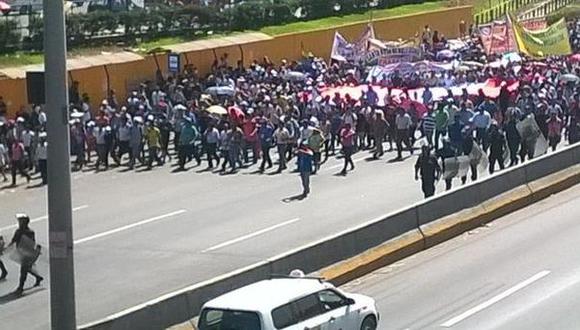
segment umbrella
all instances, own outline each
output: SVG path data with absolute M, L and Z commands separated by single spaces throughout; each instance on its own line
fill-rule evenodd
M 450 59 L 454 57 L 456 53 L 450 50 L 441 50 L 443 51 L 439 51 L 436 56 L 437 59 Z
M 211 95 L 218 96 L 224 96 L 222 95 L 228 96 L 232 96 L 236 93 L 235 92 L 234 88 L 230 86 L 214 86 L 206 89 L 206 93 Z
M 571 55 L 570 58 L 572 61 L 576 62 L 580 62 L 580 54 L 573 54 L 575 55 Z
M 7 3 L 2 1 L 0 1 L 0 11 L 5 12 L 9 12 L 11 10 L 11 6 Z
M 228 113 L 226 109 L 224 107 L 217 105 L 213 105 L 206 109 L 207 112 L 214 114 L 221 115 L 225 115 Z
M 301 81 L 305 80 L 306 76 L 304 73 L 297 71 L 291 71 L 286 74 L 286 79 L 293 81 Z
M 569 82 L 578 82 L 580 79 L 577 75 L 573 74 L 565 74 L 559 77 L 560 81 Z

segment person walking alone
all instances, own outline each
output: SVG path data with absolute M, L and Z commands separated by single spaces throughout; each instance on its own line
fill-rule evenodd
M 313 161 L 314 159 L 312 150 L 306 145 L 302 144 L 298 150 L 298 170 L 300 174 L 303 190 L 301 197 L 303 198 L 307 197 L 310 192 L 310 177 L 312 173 L 313 169 Z
M 28 274 L 33 275 L 36 279 L 34 287 L 39 287 L 44 278 L 38 274 L 33 268 L 36 259 L 40 252 L 40 246 L 36 244 L 34 231 L 29 228 L 30 218 L 25 214 L 17 214 L 16 216 L 18 223 L 18 228 L 15 232 L 9 246 L 16 245 L 16 247 L 20 249 L 27 254 L 32 254 L 23 256 L 21 263 L 19 284 L 15 292 L 18 296 L 23 293 L 24 287 Z M 35 249 L 32 252 L 31 249 Z M 26 246 L 31 245 L 33 246 Z

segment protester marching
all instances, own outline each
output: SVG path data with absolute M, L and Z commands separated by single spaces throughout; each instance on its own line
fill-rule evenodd
M 230 63 L 227 54 L 216 59 L 209 74 L 203 77 L 194 66 L 188 65 L 180 74 L 145 82 L 125 98 L 110 90 L 97 109 L 93 109 L 87 95 L 80 92 L 77 83 L 69 90 L 71 150 L 74 170 L 88 168 L 106 172 L 110 167 L 125 166 L 130 170 L 140 167 L 147 170 L 173 163 L 182 171 L 192 161 L 222 174 L 235 173 L 242 168 L 256 165 L 261 173 L 270 170 L 280 173 L 290 167 L 300 173 L 304 197 L 310 193 L 310 178 L 331 156 L 343 158 L 344 164 L 339 174 L 346 175 L 355 168 L 353 153 L 367 151 L 376 159 L 396 150 L 396 160 L 403 160 L 420 148 L 416 164 L 416 178 L 421 179 L 425 198 L 434 195 L 436 180 L 444 180 L 447 189 L 451 189 L 455 178 L 464 183 L 485 171 L 491 173 L 533 158 L 556 148 L 564 142 L 575 143 L 579 140 L 580 56 L 575 53 L 580 45 L 580 22 L 556 23 L 546 29 L 553 31 L 552 40 L 565 36 L 552 48 L 542 43 L 535 44 L 534 31 L 508 17 L 501 27 L 483 26 L 461 39 L 449 39 L 426 25 L 413 41 L 384 42 L 376 39 L 371 23 L 356 42 L 350 43 L 337 32 L 330 62 L 306 52 L 303 60 L 274 63 L 266 57 L 245 68 L 242 62 Z M 33 173 L 40 173 L 41 184 L 47 184 L 46 114 L 41 106 L 34 106 L 12 119 L 0 117 L 0 176 L 15 187 L 19 176 L 29 182 Z M 507 38 L 496 38 L 496 33 L 507 34 Z M 0 97 L 0 110 L 7 107 Z
M 30 222 L 29 216 L 25 214 L 17 214 L 16 218 L 18 225 L 9 244 L 5 244 L 4 238 L 0 235 L 0 257 L 4 255 L 9 259 L 20 266 L 19 282 L 18 286 L 14 292 L 17 295 L 22 295 L 24 291 L 24 287 L 29 273 L 36 279 L 33 287 L 39 287 L 44 279 L 35 269 L 35 264 L 41 253 L 41 246 L 36 244 L 35 233 L 29 226 Z M 0 281 L 4 280 L 8 275 L 8 271 L 0 258 Z

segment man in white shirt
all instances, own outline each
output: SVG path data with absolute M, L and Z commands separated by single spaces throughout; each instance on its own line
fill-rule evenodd
M 21 138 L 26 154 L 27 159 L 26 164 L 29 170 L 32 170 L 34 166 L 33 162 L 34 156 L 34 146 L 33 142 L 35 134 L 33 131 L 32 131 L 26 126 L 22 132 L 21 134 Z
M 411 125 L 412 125 L 412 120 L 409 114 L 404 111 L 403 109 L 399 109 L 395 119 L 396 131 L 396 143 L 398 155 L 396 159 L 401 161 L 402 159 L 403 142 L 411 154 L 413 154 L 413 149 L 410 140 L 409 134 Z
M 40 172 L 42 180 L 42 185 L 47 185 L 47 148 L 46 133 L 42 131 L 39 135 L 39 139 L 36 151 L 36 159 L 38 163 L 38 168 Z

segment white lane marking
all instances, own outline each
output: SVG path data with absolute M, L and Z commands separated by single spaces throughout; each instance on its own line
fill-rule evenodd
M 45 215 L 43 216 L 31 219 L 30 222 L 31 224 L 46 220 L 48 219 L 48 215 Z M 0 228 L 0 232 L 5 231 L 3 230 L 17 229 L 19 225 L 15 224 L 13 225 L 12 225 Z M 89 205 L 82 205 L 72 209 L 73 212 L 79 211 L 80 210 L 85 209 L 89 207 Z
M 82 238 L 74 241 L 74 244 L 81 244 L 92 240 L 110 235 L 124 231 L 133 228 L 157 221 L 170 217 L 178 215 L 187 212 L 183 209 L 176 211 L 172 212 L 151 218 L 147 219 L 134 223 L 110 230 L 100 233 Z
M 524 281 L 499 294 L 484 302 L 470 309 L 465 312 L 450 319 L 440 326 L 448 328 L 479 312 L 504 299 L 528 286 L 537 281 L 550 274 L 550 270 L 545 270 L 538 273 Z
M 214 246 L 209 248 L 202 251 L 204 253 L 212 251 L 223 248 L 251 238 L 261 235 L 270 231 L 272 231 L 281 227 L 289 225 L 296 222 L 300 220 L 300 218 L 296 218 L 284 222 L 255 232 L 247 235 L 236 238 Z

